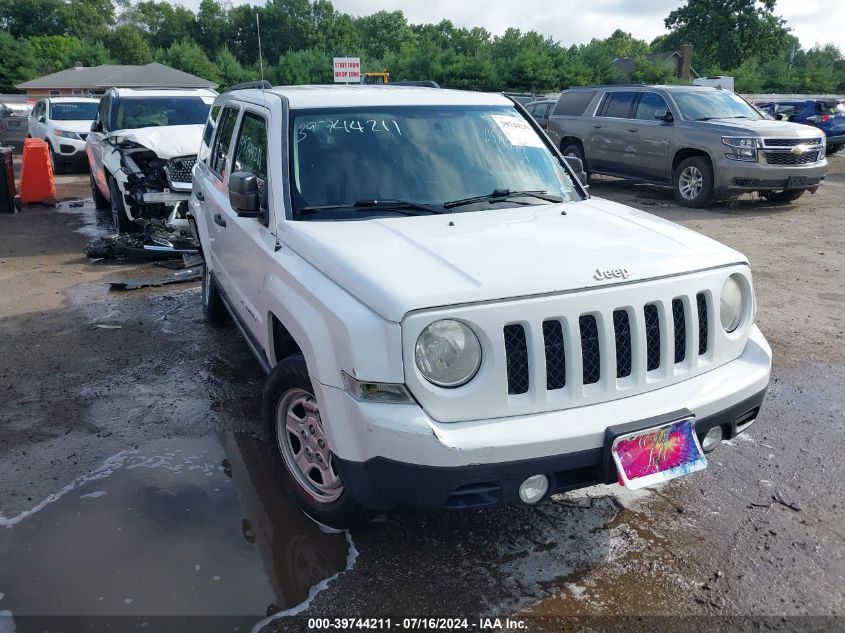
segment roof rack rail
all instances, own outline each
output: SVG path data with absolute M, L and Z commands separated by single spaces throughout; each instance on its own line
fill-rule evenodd
M 272 85 L 269 81 L 265 80 L 257 80 L 253 81 L 240 83 L 230 87 L 228 90 L 231 91 L 235 90 L 252 89 L 271 89 Z
M 631 88 L 635 87 L 656 86 L 661 84 L 633 83 L 629 83 L 625 84 L 603 84 L 580 86 L 571 86 L 565 90 L 576 89 L 584 89 L 607 88 Z
M 402 86 L 409 86 L 424 87 L 435 88 L 439 89 L 440 85 L 436 82 L 432 80 L 402 80 L 400 81 L 395 81 L 389 84 L 385 84 L 383 85 Z

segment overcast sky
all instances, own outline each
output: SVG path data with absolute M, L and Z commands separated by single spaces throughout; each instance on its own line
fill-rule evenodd
M 617 27 L 632 33 L 637 37 L 649 41 L 665 31 L 663 21 L 671 10 L 683 4 L 682 0 L 543 0 L 416 0 L 412 1 L 392 0 L 332 0 L 336 9 L 354 15 L 365 15 L 381 10 L 402 10 L 411 23 L 437 22 L 445 18 L 460 26 L 482 26 L 498 35 L 511 26 L 524 30 L 534 30 L 550 36 L 567 46 L 609 36 Z M 845 50 L 845 2 L 841 0 L 778 0 L 776 12 L 785 18 L 804 48 L 831 42 Z M 181 0 L 184 5 L 194 10 L 198 8 L 200 0 Z M 262 0 L 231 0 L 236 4 L 263 4 Z

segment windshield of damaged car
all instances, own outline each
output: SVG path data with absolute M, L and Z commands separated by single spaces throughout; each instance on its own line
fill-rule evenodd
M 97 110 L 99 106 L 99 102 L 63 102 L 61 103 L 50 103 L 50 119 L 58 121 L 93 121 L 96 117 Z
M 142 97 L 140 98 L 123 98 L 118 100 L 113 108 L 113 118 L 111 129 L 115 130 L 165 126 L 205 124 L 211 104 L 198 97 Z
M 724 90 L 716 91 L 692 91 L 676 92 L 672 95 L 684 119 L 700 121 L 714 119 L 751 119 L 758 120 L 764 118 L 761 114 L 742 98 L 730 91 Z
M 405 202 L 443 209 L 444 204 L 502 191 L 539 193 L 563 201 L 580 200 L 581 196 L 558 158 L 552 154 L 534 128 L 511 106 L 396 106 L 387 107 L 305 110 L 292 112 L 290 127 L 292 196 L 295 219 L 346 219 L 386 215 L 387 211 L 360 201 Z M 541 198 L 511 194 L 447 207 L 457 212 L 483 210 L 551 203 Z

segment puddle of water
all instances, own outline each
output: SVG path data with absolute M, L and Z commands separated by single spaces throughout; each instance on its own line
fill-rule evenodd
M 82 222 L 82 226 L 74 231 L 92 239 L 109 235 L 114 234 L 114 225 L 110 212 L 98 212 L 94 205 L 93 200 L 89 198 L 84 200 L 83 206 L 79 207 L 71 207 L 70 203 L 74 201 L 63 201 L 57 209 L 58 212 L 70 215 L 75 215 Z
M 272 468 L 267 446 L 249 435 L 227 433 L 217 437 L 157 441 L 137 451 L 120 453 L 96 471 L 18 517 L 0 519 L 0 554 L 0 611 L 13 616 L 21 628 L 29 615 L 55 618 L 54 624 L 75 616 L 234 616 L 244 631 L 265 617 L 296 608 L 354 561 L 354 547 L 345 533 L 328 533 L 305 517 L 285 495 Z

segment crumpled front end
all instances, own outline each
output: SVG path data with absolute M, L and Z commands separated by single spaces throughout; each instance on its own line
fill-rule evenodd
M 120 163 L 120 170 L 125 180 L 119 183 L 123 190 L 128 212 L 132 220 L 166 219 L 170 214 L 185 207 L 191 191 L 192 169 L 196 162 L 196 155 L 181 156 L 167 159 L 161 158 L 153 151 L 137 143 L 125 142 L 116 148 Z

